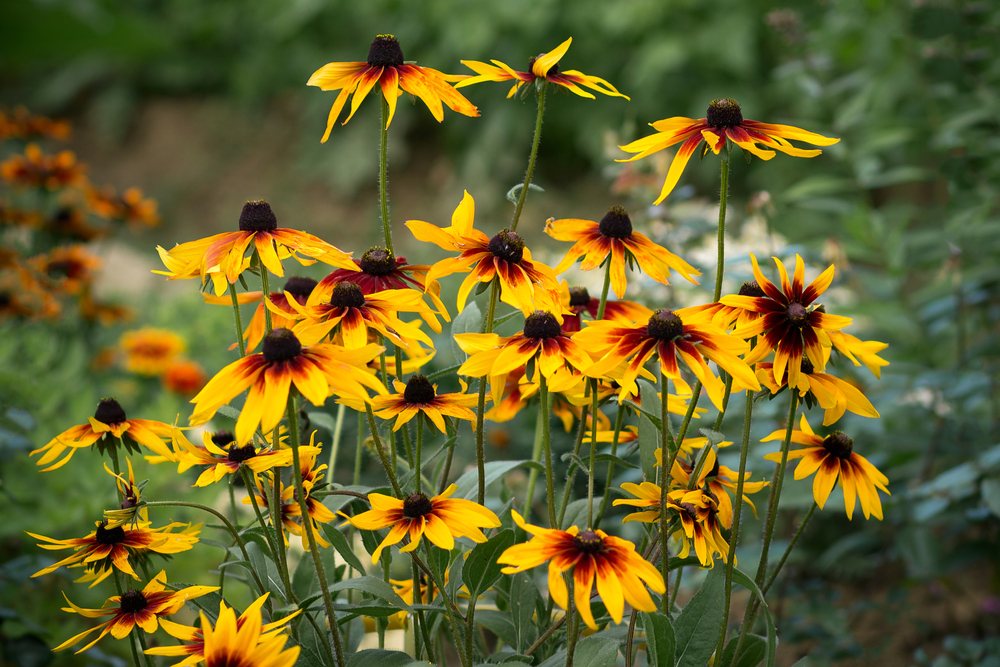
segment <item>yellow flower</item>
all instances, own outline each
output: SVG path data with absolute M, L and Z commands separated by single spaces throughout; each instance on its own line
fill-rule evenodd
M 396 431 L 418 414 L 423 414 L 443 433 L 447 432 L 444 417 L 474 421 L 477 415 L 469 408 L 477 403 L 477 398 L 474 394 L 460 393 L 438 393 L 437 388 L 424 375 L 414 375 L 404 384 L 398 381 L 393 382 L 397 393 L 372 398 L 372 406 L 378 416 L 384 419 L 397 418 L 392 429 Z
M 848 382 L 828 373 L 816 371 L 809 359 L 802 359 L 799 380 L 796 390 L 809 406 L 817 404 L 825 410 L 823 425 L 827 426 L 839 420 L 848 410 L 857 415 L 870 418 L 878 418 L 879 414 L 861 390 Z M 774 395 L 787 385 L 787 370 L 784 382 L 778 384 L 774 380 L 772 363 L 759 363 L 756 367 L 756 374 L 762 385 L 766 386 Z
M 193 485 L 199 487 L 207 486 L 219 481 L 228 475 L 238 474 L 243 466 L 247 467 L 254 477 L 262 472 L 291 465 L 292 459 L 292 449 L 279 449 L 273 450 L 269 447 L 258 447 L 251 443 L 241 446 L 236 443 L 233 434 L 226 431 L 209 432 L 203 433 L 203 447 L 196 446 L 181 434 L 176 440 L 179 448 L 175 458 L 178 464 L 178 474 L 196 466 L 205 468 Z
M 0 177 L 15 186 L 43 188 L 49 190 L 57 190 L 85 183 L 85 167 L 78 162 L 74 153 L 70 151 L 62 151 L 54 155 L 44 154 L 38 146 L 32 143 L 25 148 L 23 155 L 14 155 L 0 165 Z
M 96 272 L 102 263 L 100 259 L 90 253 L 81 245 L 55 247 L 51 252 L 32 258 L 29 262 L 40 276 L 44 276 L 53 291 L 71 295 L 79 294 L 85 287 L 91 283 Z
M 250 667 L 294 667 L 300 652 L 300 646 L 286 647 L 288 636 L 285 632 L 274 631 L 273 624 L 263 625 L 259 606 L 244 613 L 241 623 L 237 618 L 234 610 L 220 601 L 220 610 L 214 626 L 204 612 L 200 613 L 202 644 L 202 656 L 205 667 Z M 281 620 L 287 621 L 290 617 Z
M 111 529 L 126 524 L 133 524 L 139 521 L 148 521 L 148 509 L 141 505 L 141 487 L 136 484 L 131 459 L 126 456 L 127 472 L 127 478 L 123 475 L 114 473 L 105 462 L 104 467 L 106 472 L 114 478 L 120 499 L 119 508 L 103 511 L 105 529 Z
M 685 489 L 691 487 L 705 491 L 714 501 L 722 527 L 727 529 L 732 526 L 733 514 L 733 505 L 729 494 L 735 494 L 738 483 L 738 472 L 719 464 L 715 449 L 709 449 L 695 484 L 690 484 L 690 478 L 694 465 L 678 458 L 674 463 L 671 473 L 671 489 Z M 756 509 L 753 502 L 746 494 L 757 493 L 769 484 L 765 481 L 755 482 L 748 481 L 753 473 L 744 472 L 743 500 L 756 514 Z M 685 438 L 681 451 L 691 451 L 691 440 L 707 440 L 707 438 Z M 654 453 L 657 465 L 661 465 L 661 451 L 657 449 Z M 718 447 L 730 446 L 733 442 L 719 442 Z
M 142 375 L 153 376 L 162 375 L 167 369 L 185 350 L 186 346 L 183 337 L 169 330 L 150 327 L 126 332 L 121 336 L 120 345 L 125 355 L 125 368 L 130 372 Z

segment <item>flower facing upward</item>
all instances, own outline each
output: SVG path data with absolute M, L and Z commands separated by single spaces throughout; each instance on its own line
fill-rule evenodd
M 516 232 L 505 229 L 490 238 L 474 227 L 475 202 L 467 190 L 453 214 L 451 226 L 444 228 L 419 220 L 409 220 L 406 225 L 418 240 L 432 243 L 443 249 L 459 252 L 458 256 L 441 260 L 432 265 L 427 275 L 428 282 L 458 272 L 470 272 L 459 287 L 457 303 L 458 311 L 462 310 L 470 293 L 477 284 L 488 283 L 495 279 L 499 279 L 501 300 L 528 315 L 535 309 L 556 300 L 559 290 L 559 284 L 552 270 L 540 262 L 534 262 L 522 238 Z
M 709 148 L 717 155 L 731 141 L 744 150 L 764 160 L 773 158 L 776 150 L 791 156 L 809 158 L 819 155 L 822 151 L 817 149 L 802 149 L 790 144 L 789 139 L 818 146 L 827 146 L 838 143 L 840 139 L 828 137 L 787 125 L 766 123 L 744 119 L 739 104 L 730 98 L 712 100 L 705 118 L 672 117 L 651 123 L 656 133 L 622 146 L 620 150 L 636 154 L 618 162 L 629 162 L 643 158 L 677 144 L 681 145 L 669 168 L 663 187 L 655 203 L 660 204 L 675 187 L 686 165 L 698 147 L 704 142 L 706 152 Z
M 207 432 L 203 433 L 203 447 L 197 447 L 181 435 L 177 440 L 180 448 L 176 455 L 179 474 L 195 466 L 203 469 L 194 486 L 200 487 L 210 485 L 219 481 L 228 475 L 237 475 L 244 466 L 250 470 L 253 476 L 276 467 L 283 467 L 291 465 L 293 452 L 289 448 L 272 450 L 268 447 L 260 448 L 251 443 L 241 446 L 235 442 L 235 436 L 227 431 Z
M 424 375 L 412 375 L 405 384 L 396 380 L 394 384 L 397 393 L 372 398 L 372 406 L 378 416 L 384 419 L 397 418 L 392 429 L 396 431 L 418 414 L 422 414 L 442 432 L 446 432 L 445 416 L 472 421 L 477 417 L 470 407 L 476 404 L 477 396 L 465 393 L 438 393 L 437 388 Z
M 476 75 L 465 78 L 456 84 L 457 88 L 484 82 L 496 82 L 515 81 L 506 97 L 511 98 L 524 86 L 538 80 L 547 81 L 565 88 L 580 97 L 595 99 L 595 95 L 582 88 L 586 88 L 605 95 L 620 97 L 629 101 L 629 97 L 621 93 L 609 82 L 599 77 L 585 74 L 576 70 L 560 70 L 558 63 L 568 50 L 572 42 L 571 36 L 550 52 L 541 54 L 529 60 L 527 72 L 518 71 L 498 60 L 490 60 L 493 65 L 473 60 L 461 60 L 462 64 L 474 71 Z
M 162 617 L 174 614 L 181 610 L 187 600 L 195 599 L 219 589 L 215 586 L 191 586 L 176 590 L 167 590 L 166 585 L 166 572 L 160 571 L 141 591 L 131 590 L 109 598 L 103 607 L 96 609 L 79 607 L 66 598 L 68 606 L 63 608 L 65 612 L 78 614 L 87 618 L 111 617 L 99 624 L 68 639 L 52 650 L 61 651 L 75 645 L 93 633 L 99 631 L 99 635 L 75 653 L 83 653 L 109 634 L 116 639 L 124 639 L 136 626 L 148 634 L 155 634 Z
M 47 472 L 64 466 L 78 450 L 97 444 L 100 451 L 119 444 L 115 441 L 119 438 L 127 450 L 138 451 L 136 444 L 143 445 L 159 455 L 171 460 L 173 455 L 163 438 L 174 435 L 177 429 L 169 424 L 152 420 L 128 419 L 122 406 L 114 398 L 105 398 L 100 401 L 94 415 L 87 423 L 71 427 L 51 440 L 45 445 L 31 452 L 32 456 L 42 454 L 35 464 L 45 466 L 41 472 Z
M 443 493 L 429 498 L 425 494 L 415 493 L 402 500 L 377 493 L 367 495 L 373 509 L 349 518 L 350 523 L 357 528 L 364 530 L 378 530 L 389 527 L 389 532 L 372 555 L 373 563 L 377 564 L 384 548 L 397 544 L 409 535 L 409 543 L 399 550 L 406 553 L 416 550 L 424 534 L 437 547 L 450 551 L 455 547 L 455 538 L 466 537 L 477 543 L 485 542 L 487 538 L 480 529 L 500 527 L 501 521 L 492 511 L 470 500 L 449 497 L 458 489 L 453 483 Z
M 220 370 L 191 401 L 195 406 L 189 422 L 194 425 L 205 423 L 224 405 L 249 388 L 249 393 L 237 421 L 234 434 L 237 443 L 242 446 L 248 443 L 259 424 L 263 431 L 270 431 L 278 425 L 285 411 L 291 384 L 312 404 L 319 406 L 333 393 L 365 402 L 369 400 L 367 390 L 384 393 L 385 389 L 366 365 L 384 349 L 375 345 L 349 350 L 337 345 L 323 344 L 304 347 L 289 329 L 275 329 L 263 339 L 262 352 L 243 357 Z
M 438 122 L 444 121 L 443 104 L 458 113 L 472 117 L 479 117 L 479 110 L 449 83 L 459 78 L 434 69 L 404 62 L 403 52 L 397 39 L 392 34 L 378 34 L 370 45 L 367 62 L 333 62 L 325 65 L 312 74 L 306 85 L 317 87 L 324 91 L 340 91 L 331 108 L 322 142 L 326 142 L 348 99 L 353 96 L 350 111 L 343 124 L 350 120 L 370 91 L 378 84 L 390 110 L 385 122 L 388 129 L 394 115 L 398 98 L 404 91 L 420 99 Z
M 580 270 L 589 271 L 601 266 L 605 261 L 610 261 L 611 285 L 618 298 L 623 298 L 626 288 L 626 263 L 658 282 L 668 285 L 668 275 L 671 269 L 678 272 L 688 281 L 697 284 L 696 276 L 701 273 L 678 256 L 651 241 L 648 237 L 634 230 L 630 218 L 624 208 L 617 206 L 610 209 L 600 221 L 580 219 L 549 219 L 545 226 L 546 233 L 557 240 L 575 242 L 553 271 L 561 274 L 583 256 Z
M 154 376 L 162 375 L 175 359 L 184 352 L 186 346 L 183 337 L 169 330 L 150 327 L 144 328 L 123 333 L 120 340 L 120 345 L 125 355 L 125 366 L 128 371 L 139 375 Z
M 891 495 L 887 487 L 888 479 L 864 457 L 854 451 L 853 440 L 843 432 L 837 431 L 824 438 L 815 434 L 803 414 L 800 421 L 800 430 L 792 430 L 791 442 L 803 447 L 788 452 L 788 460 L 800 459 L 794 471 L 794 479 L 799 480 L 815 473 L 813 484 L 813 495 L 818 508 L 823 509 L 839 477 L 848 518 L 853 518 L 856 501 L 860 501 L 862 511 L 866 519 L 872 516 L 880 520 L 884 518 L 878 491 Z M 762 440 L 761 442 L 782 441 L 786 429 L 779 429 Z M 780 461 L 780 451 L 765 456 L 769 461 Z
M 655 567 L 636 553 L 634 543 L 609 535 L 600 529 L 580 531 L 575 525 L 567 530 L 547 529 L 526 523 L 519 513 L 512 509 L 512 515 L 517 525 L 533 536 L 528 542 L 510 547 L 498 557 L 498 563 L 508 566 L 502 569 L 503 574 L 514 574 L 528 570 L 548 562 L 548 584 L 551 597 L 563 610 L 568 609 L 568 591 L 563 575 L 571 569 L 574 585 L 574 602 L 581 619 L 593 630 L 597 629 L 590 603 L 592 591 L 596 580 L 597 591 L 615 623 L 621 623 L 625 601 L 634 609 L 640 611 L 654 611 L 657 607 L 646 589 L 662 594 L 666 591 L 662 576 Z
M 312 234 L 279 226 L 275 214 L 266 201 L 249 201 L 244 206 L 239 219 L 239 231 L 225 232 L 174 246 L 170 251 L 157 246 L 160 258 L 167 270 L 153 272 L 171 279 L 201 278 L 202 283 L 211 278 L 216 295 L 222 295 L 249 266 L 250 262 L 246 255 L 251 248 L 265 269 L 279 277 L 285 275 L 280 261 L 292 257 L 305 266 L 318 261 L 337 267 L 355 270 L 356 266 L 349 255 Z
M 836 422 L 848 411 L 863 417 L 878 418 L 879 414 L 861 390 L 849 382 L 828 373 L 816 371 L 809 359 L 802 359 L 798 384 L 796 388 L 801 398 L 810 406 L 817 404 L 825 410 L 823 425 L 827 426 Z M 759 380 L 775 395 L 786 386 L 788 382 L 776 383 L 773 376 L 773 363 L 757 363 L 756 373 Z

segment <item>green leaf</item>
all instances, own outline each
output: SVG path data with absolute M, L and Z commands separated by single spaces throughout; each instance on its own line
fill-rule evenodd
M 613 667 L 617 664 L 619 640 L 597 636 L 591 636 L 583 639 L 578 642 L 574 656 L 574 667 Z
M 638 440 L 641 466 L 646 480 L 655 480 L 655 451 L 660 447 L 659 421 L 644 410 L 640 410 L 638 429 Z M 656 389 L 648 382 L 639 379 L 638 383 L 642 405 L 648 406 L 660 404 Z
M 485 482 L 487 486 L 498 480 L 504 475 L 515 468 L 526 465 L 539 465 L 525 460 L 511 460 L 509 461 L 493 461 L 485 463 Z M 457 489 L 453 497 L 470 499 L 477 493 L 478 485 L 478 471 L 474 469 L 462 475 L 456 482 Z
M 462 573 L 463 579 L 472 596 L 477 596 L 490 588 L 500 576 L 501 565 L 497 561 L 498 557 L 508 548 L 514 544 L 515 535 L 513 530 L 507 529 L 500 532 L 484 543 L 477 545 L 469 554 L 464 563 Z
M 739 637 L 733 637 L 727 644 L 724 650 L 720 664 L 729 667 L 757 667 L 765 658 L 767 654 L 767 645 L 765 639 L 758 635 L 750 634 L 744 641 L 738 659 L 734 659 L 736 647 L 739 643 Z
M 709 573 L 701 587 L 677 617 L 675 628 L 676 642 L 676 667 L 703 667 L 707 665 L 716 645 L 723 623 L 724 589 L 724 568 L 714 568 Z
M 381 649 L 368 649 L 357 652 L 348 659 L 346 667 L 419 667 L 430 666 L 428 662 L 415 660 L 404 652 Z
M 986 478 L 981 482 L 980 491 L 983 502 L 996 516 L 1000 517 L 1000 479 L 996 478 Z
M 538 628 L 531 622 L 540 598 L 534 582 L 527 573 L 521 573 L 510 577 L 510 588 L 509 601 L 511 618 L 513 622 L 517 640 L 514 648 L 519 651 L 525 650 L 538 636 Z
M 766 642 L 766 663 L 767 667 L 774 667 L 776 658 L 777 638 L 776 629 L 773 617 L 761 591 L 757 586 L 753 579 L 737 568 L 733 568 L 733 581 L 747 589 L 757 598 L 760 603 L 760 609 L 763 613 L 767 635 Z
M 351 568 L 360 573 L 364 573 L 365 569 L 359 558 L 354 552 L 347 540 L 345 534 L 332 525 L 327 524 L 323 524 L 322 529 L 325 536 L 331 543 L 334 548 Z
M 675 655 L 675 640 L 673 628 L 668 617 L 658 613 L 642 613 L 641 616 L 646 636 L 648 664 L 660 667 L 673 667 Z
M 401 610 L 409 610 L 409 606 L 395 593 L 390 584 L 379 578 L 372 576 L 362 576 L 333 584 L 329 587 L 331 591 L 347 590 L 360 591 L 383 600 Z
M 510 646 L 516 646 L 517 642 L 517 633 L 509 614 L 503 612 L 486 609 L 477 612 L 474 620 L 494 634 L 502 641 Z

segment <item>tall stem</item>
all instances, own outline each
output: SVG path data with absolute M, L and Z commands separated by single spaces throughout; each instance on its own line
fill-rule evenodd
M 487 376 L 483 376 L 479 381 L 475 431 L 476 435 L 477 481 L 477 502 L 481 505 L 485 503 L 485 408 L 487 385 Z M 491 333 L 494 325 L 496 307 L 499 295 L 499 279 L 494 279 L 490 291 L 487 312 L 482 328 L 483 333 Z
M 722 284 L 724 274 L 725 252 L 725 228 L 728 194 L 729 164 L 728 151 L 722 154 L 720 162 L 720 200 L 718 222 L 716 282 L 714 292 L 713 301 L 718 302 L 721 296 Z
M 416 493 L 421 493 L 422 481 L 421 462 L 423 441 L 424 437 L 424 425 L 423 421 L 424 417 L 423 413 L 418 412 L 416 419 L 416 432 L 414 456 L 414 465 L 415 487 Z
M 764 586 L 761 590 L 765 595 L 774 583 L 787 560 L 817 508 L 817 505 L 814 503 L 800 522 L 793 536 Z
M 328 465 L 330 479 L 332 480 L 339 451 L 342 434 L 344 418 L 346 410 L 346 406 L 341 402 L 338 406 L 334 429 L 332 436 L 331 449 Z
M 522 212 L 523 208 L 534 174 L 541 137 L 542 126 L 546 102 L 547 82 L 539 82 L 537 92 L 537 105 L 535 125 L 527 167 L 521 189 L 519 193 L 510 227 L 511 231 L 516 231 Z
M 592 396 L 591 421 L 592 425 L 588 469 L 587 521 L 588 528 L 592 528 L 594 521 L 594 510 L 593 505 L 597 442 L 599 401 L 598 388 L 598 382 L 596 379 L 591 381 L 590 385 Z M 604 281 L 598 307 L 597 320 L 603 319 L 605 313 L 610 282 L 611 268 L 611 259 L 609 256 L 606 262 Z
M 366 404 L 366 409 L 370 431 L 372 436 L 376 451 L 387 475 L 389 481 L 395 493 L 398 497 L 402 497 L 402 491 L 397 479 L 394 468 L 388 459 L 382 444 L 372 410 L 370 405 Z
M 241 357 L 246 356 L 246 344 L 244 338 L 242 320 L 236 291 L 235 284 L 229 283 L 229 290 L 234 316 L 237 339 Z M 265 292 L 264 299 L 270 298 Z M 266 303 L 262 306 L 267 310 Z
M 661 456 L 660 487 L 661 491 L 660 514 L 660 528 L 661 572 L 665 586 L 669 588 L 669 527 L 667 506 L 671 469 L 678 447 L 672 446 L 668 423 L 668 378 L 661 370 L 661 399 L 660 403 L 661 437 L 660 448 Z M 669 590 L 665 590 L 661 603 L 663 613 L 669 616 L 670 608 L 670 601 Z
M 538 417 L 542 420 L 541 441 L 545 461 L 546 481 L 546 496 L 548 508 L 548 515 L 550 528 L 558 528 L 554 492 L 554 476 L 550 434 L 551 425 L 548 405 L 549 401 L 547 382 L 545 376 L 538 369 L 539 382 L 540 412 Z
M 597 517 L 596 522 L 599 523 L 601 519 L 605 514 L 610 500 L 611 494 L 607 492 L 611 487 L 612 482 L 615 470 L 615 457 L 617 456 L 620 438 L 626 411 L 623 407 L 619 406 L 616 417 L 610 453 L 611 459 L 608 465 L 604 487 L 605 491 Z
M 388 119 L 388 103 L 383 96 L 380 96 L 380 132 L 379 155 L 379 176 L 378 180 L 380 215 L 383 230 L 385 245 L 389 253 L 394 253 L 392 242 L 391 222 L 389 216 L 388 185 L 388 161 L 387 157 L 388 145 L 388 128 L 386 124 Z
M 571 667 L 574 665 L 575 650 L 579 634 L 579 614 L 576 609 L 575 604 L 575 580 L 571 575 L 568 596 L 568 607 L 566 615 L 568 619 L 567 630 L 567 649 L 565 667 Z
M 527 522 L 530 518 L 534 502 L 535 490 L 538 477 L 538 470 L 535 466 L 529 471 L 523 510 L 523 516 Z M 542 454 L 542 438 L 543 420 L 548 418 L 539 412 L 536 417 L 536 421 L 531 458 L 532 461 L 538 461 Z M 573 483 L 568 479 L 564 497 L 563 510 L 568 503 L 569 486 Z M 570 473 L 574 472 L 574 468 L 571 465 Z

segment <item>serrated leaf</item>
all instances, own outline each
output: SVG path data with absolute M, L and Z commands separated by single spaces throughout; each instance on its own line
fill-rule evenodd
M 462 577 L 472 596 L 477 596 L 489 589 L 500 576 L 501 566 L 497 561 L 498 557 L 508 548 L 514 544 L 515 535 L 513 530 L 506 529 L 495 535 L 486 542 L 478 545 L 470 552 L 463 565 Z

